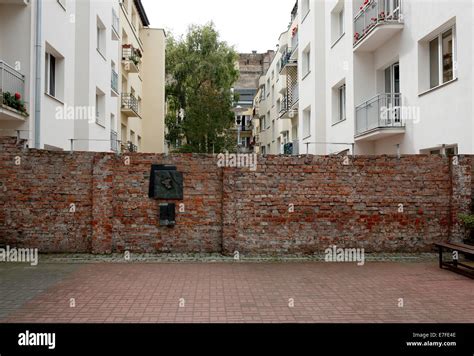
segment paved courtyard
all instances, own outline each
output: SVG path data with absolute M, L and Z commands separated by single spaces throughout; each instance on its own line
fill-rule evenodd
M 436 261 L 424 262 L 368 262 L 364 267 L 357 267 L 353 264 L 335 264 L 318 262 L 282 263 L 138 263 L 103 263 L 85 264 L 43 263 L 35 267 L 16 264 L 0 264 L 0 322 L 84 322 L 88 323 L 119 322 L 159 323 L 210 322 L 271 322 L 275 323 L 300 322 L 367 322 L 371 323 L 390 322 L 474 322 L 474 281 L 438 268 Z M 403 298 L 403 308 L 399 304 Z

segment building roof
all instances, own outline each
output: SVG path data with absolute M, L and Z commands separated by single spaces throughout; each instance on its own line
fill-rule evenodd
M 148 27 L 150 24 L 149 20 L 147 16 L 141 0 L 134 0 L 135 6 L 136 6 L 140 17 L 143 25 L 144 27 Z

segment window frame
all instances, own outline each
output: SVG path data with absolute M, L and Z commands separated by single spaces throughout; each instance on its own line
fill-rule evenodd
M 429 87 L 428 92 L 457 79 L 457 43 L 456 28 L 456 24 L 453 25 L 441 31 L 435 36 L 431 38 L 428 42 L 428 51 L 429 77 L 428 79 L 429 83 Z M 452 42 L 452 78 L 444 82 L 444 71 L 443 44 L 443 36 L 451 30 Z M 437 61 L 438 59 L 437 85 L 432 86 L 432 71 L 431 64 L 432 60 L 431 45 L 433 41 L 437 41 Z

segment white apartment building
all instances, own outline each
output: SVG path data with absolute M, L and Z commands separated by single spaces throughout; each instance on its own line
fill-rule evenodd
M 298 43 L 298 7 L 296 4 L 291 13 L 291 24 L 280 36 L 278 50 L 267 71 L 259 80 L 259 88 L 254 103 L 253 125 L 255 141 L 255 152 L 263 154 L 281 154 L 286 153 L 297 154 L 299 149 L 299 134 L 298 129 L 300 124 L 299 111 L 299 91 L 298 78 L 300 71 L 298 67 L 299 48 Z
M 96 1 L 84 0 L 0 0 L 0 92 L 3 98 L 0 110 L 0 135 L 15 135 L 28 140 L 29 147 L 63 150 L 108 151 L 133 150 L 139 146 L 151 152 L 164 152 L 164 58 L 165 38 L 164 31 L 146 28 L 148 21 L 143 26 L 144 10 L 140 0 L 131 1 L 107 0 Z M 149 83 L 144 84 L 139 73 L 130 81 L 130 58 L 124 58 L 124 45 L 129 44 L 128 32 L 122 29 L 131 26 L 126 15 L 120 20 L 126 5 L 131 17 L 137 24 L 137 44 L 149 43 L 148 64 L 140 63 L 142 76 L 146 72 Z M 136 137 L 132 137 L 133 130 L 125 130 L 125 135 L 121 137 L 123 122 L 129 129 L 129 112 L 130 107 L 124 106 L 124 95 L 130 94 L 130 87 L 136 83 L 140 95 L 136 97 L 150 103 L 147 108 L 138 101 Z M 142 93 L 142 87 L 148 88 L 148 94 Z
M 297 63 L 299 96 L 297 134 L 298 144 L 294 145 L 293 153 L 328 154 L 410 154 L 429 153 L 438 154 L 473 153 L 473 68 L 473 3 L 469 0 L 456 1 L 438 0 L 299 0 L 297 13 L 291 27 L 298 26 L 298 51 L 293 56 Z M 280 153 L 270 145 L 266 153 Z M 268 147 L 268 137 L 260 135 L 266 140 L 261 146 Z M 280 43 L 280 53 L 285 51 L 285 43 Z M 292 130 L 295 131 L 296 123 L 292 121 Z
M 109 151 L 113 148 L 110 139 L 118 114 L 118 94 L 111 85 L 113 74 L 112 70 L 119 60 L 118 51 L 119 42 L 112 27 L 118 11 L 118 2 L 113 0 L 95 1 L 55 0 L 32 1 L 24 0 L 0 0 L 0 45 L 1 77 L 0 90 L 4 93 L 19 93 L 24 101 L 28 116 L 19 114 L 3 102 L 0 117 L 0 135 L 16 133 L 22 138 L 28 139 L 30 147 L 67 150 L 71 149 L 80 150 Z
M 473 3 L 469 0 L 457 1 L 435 0 L 376 0 L 334 1 L 326 2 L 326 8 L 327 80 L 327 141 L 355 142 L 355 154 L 396 154 L 440 153 L 444 154 L 473 153 L 473 36 Z M 328 154 L 335 150 L 328 146 Z

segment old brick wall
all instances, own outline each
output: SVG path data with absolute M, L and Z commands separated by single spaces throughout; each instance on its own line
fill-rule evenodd
M 464 232 L 456 220 L 459 213 L 468 211 L 470 196 L 470 158 L 461 158 L 458 165 L 450 167 L 450 158 L 438 156 L 410 156 L 402 157 L 372 156 L 351 158 L 309 156 L 300 158 L 276 156 L 260 157 L 257 172 L 229 169 L 224 178 L 224 252 L 229 253 L 236 251 L 246 253 L 255 251 L 266 252 L 312 253 L 326 249 L 329 245 L 352 248 L 364 248 L 369 252 L 409 252 L 430 251 L 433 243 L 449 239 L 460 240 Z
M 131 154 L 120 156 L 105 153 L 59 152 L 26 149 L 13 138 L 0 138 L 0 245 L 38 247 L 41 252 L 85 252 L 104 253 L 129 251 L 140 252 L 176 252 L 307 253 L 324 250 L 330 245 L 364 248 L 368 251 L 403 252 L 429 251 L 433 242 L 447 240 L 460 241 L 466 233 L 456 219 L 460 213 L 470 211 L 472 157 L 462 155 L 455 164 L 450 158 L 435 156 L 412 156 L 402 157 L 372 156 L 351 158 L 306 156 L 294 157 L 270 156 L 260 158 L 255 172 L 245 168 L 218 168 L 217 157 L 200 155 L 177 155 Z M 147 197 L 151 164 L 174 164 L 184 175 L 184 201 L 175 203 L 184 211 L 177 211 L 177 224 L 175 228 L 159 227 L 159 202 Z

